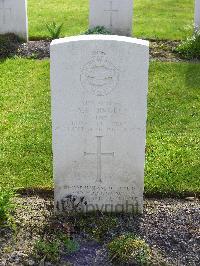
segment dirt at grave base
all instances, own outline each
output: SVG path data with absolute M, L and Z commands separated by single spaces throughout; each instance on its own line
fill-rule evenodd
M 58 264 L 49 262 L 44 265 L 67 265 L 67 261 L 74 265 L 112 265 L 108 257 L 106 245 L 114 237 L 127 232 L 131 232 L 137 234 L 147 242 L 151 248 L 160 254 L 161 260 L 166 262 L 166 265 L 199 265 L 200 259 L 200 234 L 199 230 L 200 226 L 200 201 L 193 199 L 187 200 L 165 199 L 161 200 L 151 199 L 146 199 L 144 203 L 144 214 L 140 216 L 135 217 L 131 215 L 117 215 L 117 225 L 110 231 L 105 234 L 102 242 L 99 243 L 89 239 L 86 234 L 76 229 L 73 233 L 73 237 L 80 243 L 80 249 L 74 254 L 69 256 L 63 252 Z M 69 222 L 68 217 L 61 218 L 53 216 L 53 199 L 39 196 L 24 196 L 16 198 L 16 201 L 19 205 L 15 214 L 16 227 L 15 234 L 8 228 L 0 229 L 0 265 L 39 265 L 39 261 L 33 256 L 33 248 L 37 239 L 53 233 L 46 231 L 47 225 L 53 222 L 53 230 L 54 234 L 61 227 Z M 88 228 L 94 226 L 94 224 L 88 224 Z
M 152 60 L 167 61 L 176 61 L 174 62 L 180 61 L 184 61 L 173 51 L 175 47 L 177 47 L 180 42 L 181 41 L 174 41 L 150 40 L 150 59 Z M 26 43 L 18 45 L 18 49 L 16 54 L 19 56 L 32 58 L 41 59 L 45 58 L 49 58 L 50 54 L 49 49 L 50 45 L 50 41 L 46 40 L 43 40 L 39 41 L 30 41 Z
M 44 40 L 30 41 L 26 43 L 20 43 L 15 35 L 11 34 L 6 35 L 0 35 L 0 58 L 4 58 L 8 57 L 17 56 L 26 58 L 39 59 L 45 59 L 50 57 L 50 44 L 51 40 Z M 166 61 L 171 62 L 187 61 L 196 62 L 200 62 L 196 60 L 187 60 L 182 58 L 174 51 L 176 47 L 180 44 L 180 41 L 174 40 L 155 40 L 154 39 L 150 40 L 150 60 Z

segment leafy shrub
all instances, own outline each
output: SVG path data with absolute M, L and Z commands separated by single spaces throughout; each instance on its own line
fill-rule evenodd
M 58 39 L 60 36 L 63 25 L 63 22 L 62 24 L 58 24 L 58 26 L 54 20 L 52 23 L 48 24 L 46 24 L 46 27 L 49 33 L 51 38 L 54 39 Z
M 188 38 L 181 43 L 175 50 L 178 53 L 184 58 L 189 59 L 200 59 L 200 31 L 196 30 L 193 35 L 193 36 Z
M 85 35 L 96 34 L 101 34 L 108 35 L 112 34 L 111 31 L 110 31 L 104 27 L 102 26 L 98 26 L 96 27 L 95 27 L 91 29 L 89 29 L 85 32 L 84 33 Z
M 13 219 L 12 214 L 12 212 L 15 208 L 16 204 L 14 204 L 13 199 L 14 196 L 16 195 L 14 191 L 10 189 L 4 189 L 0 187 L 0 226 L 4 226 L 6 223 L 11 224 L 12 224 Z
M 150 249 L 148 245 L 146 244 L 144 240 L 140 239 L 140 238 L 130 234 L 126 234 L 128 235 L 123 235 L 118 237 L 108 244 L 108 248 L 110 256 L 113 260 L 115 260 L 119 263 L 129 263 L 139 265 L 146 265 L 148 261 L 150 258 Z
M 5 58 L 14 54 L 17 49 L 17 46 L 19 42 L 19 40 L 17 36 L 13 34 L 6 34 L 4 35 L 0 35 L 0 59 Z

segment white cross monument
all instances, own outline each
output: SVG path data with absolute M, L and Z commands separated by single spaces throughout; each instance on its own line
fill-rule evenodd
M 147 41 L 122 36 L 108 35 L 82 35 L 54 40 L 51 44 L 51 82 L 52 116 L 53 169 L 55 185 L 55 211 L 71 211 L 71 205 L 74 209 L 74 203 L 84 212 L 99 210 L 103 212 L 142 212 L 143 206 L 144 173 L 146 126 L 148 71 L 149 50 Z M 73 200 L 68 203 L 68 199 Z
M 27 12 L 27 0 L 0 0 L 0 34 L 14 33 L 15 34 L 22 39 L 26 41 L 28 40 L 28 33 Z
M 132 34 L 132 28 L 133 6 L 133 0 L 90 0 L 90 8 L 89 25 L 90 29 L 91 29 L 98 26 L 102 26 L 111 31 L 112 34 L 127 36 L 131 36 Z

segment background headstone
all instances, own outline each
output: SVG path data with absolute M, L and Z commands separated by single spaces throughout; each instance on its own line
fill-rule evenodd
M 104 35 L 91 35 L 65 38 L 51 42 L 51 77 L 52 99 L 53 153 L 55 186 L 55 205 L 58 210 L 73 209 L 74 205 L 85 210 L 119 211 L 130 212 L 136 207 L 142 213 L 143 199 L 143 185 L 145 150 L 146 120 L 149 50 L 147 41 L 125 37 Z
M 27 1 L 25 0 L 0 0 L 0 34 L 13 33 L 14 33 L 24 40 L 28 40 L 28 32 L 27 11 Z
M 90 28 L 93 28 L 97 26 L 103 26 L 107 29 L 109 29 L 112 33 L 113 34 L 119 35 L 130 36 L 132 35 L 132 28 L 133 6 L 133 0 L 90 0 L 90 13 L 89 20 Z
M 200 0 L 195 0 L 195 27 L 196 29 L 200 29 Z

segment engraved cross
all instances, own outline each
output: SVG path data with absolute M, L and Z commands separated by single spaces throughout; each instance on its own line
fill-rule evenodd
M 97 152 L 95 153 L 90 153 L 84 152 L 84 156 L 91 155 L 96 155 L 97 163 L 97 182 L 102 182 L 102 156 L 114 156 L 114 152 L 110 153 L 103 153 L 102 150 L 102 137 L 104 136 L 96 136 L 97 140 Z
M 5 24 L 6 22 L 6 14 L 9 14 L 10 16 L 11 12 L 11 8 L 6 8 L 5 5 L 5 0 L 1 0 L 0 3 L 2 3 L 0 9 L 0 19 L 1 17 L 3 22 L 1 23 Z
M 110 12 L 110 25 L 111 29 L 113 25 L 113 13 L 116 12 L 114 13 L 119 12 L 119 10 L 113 9 L 113 3 L 114 2 L 110 1 L 110 8 L 108 9 L 103 10 L 106 12 Z

